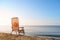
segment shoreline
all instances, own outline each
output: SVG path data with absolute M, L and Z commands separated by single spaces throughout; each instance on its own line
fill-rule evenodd
M 32 36 L 25 35 L 23 36 L 13 34 L 7 33 L 0 33 L 0 40 L 58 40 L 52 37 L 44 37 Z

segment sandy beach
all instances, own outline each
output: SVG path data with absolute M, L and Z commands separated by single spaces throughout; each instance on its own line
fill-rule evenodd
M 46 38 L 34 36 L 28 36 L 24 35 L 24 36 L 12 34 L 6 33 L 0 33 L 0 40 L 56 40 L 53 38 L 46 37 L 48 38 Z

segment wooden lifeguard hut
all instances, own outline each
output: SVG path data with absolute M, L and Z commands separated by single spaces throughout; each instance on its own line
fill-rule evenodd
M 16 33 L 17 36 L 17 31 L 19 35 L 24 35 L 25 34 L 24 29 L 24 27 L 19 27 L 19 21 L 18 17 L 15 17 L 11 18 L 12 22 L 11 20 L 12 28 L 12 32 L 15 31 Z

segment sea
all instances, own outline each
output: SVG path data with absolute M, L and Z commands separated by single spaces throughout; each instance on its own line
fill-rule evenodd
M 24 25 L 26 26 L 21 26 L 19 27 L 24 27 L 25 35 L 37 36 L 40 37 L 38 36 L 47 37 L 59 37 L 60 39 L 60 25 L 47 25 L 43 26 L 45 25 L 33 26 L 28 25 L 30 26 L 28 26 Z M 7 25 L 3 26 L 0 26 L 0 32 L 2 32 L 11 33 L 12 29 L 11 28 L 13 27 L 9 26 L 5 26 Z
M 31 35 L 40 36 L 41 35 L 46 36 L 44 35 L 49 36 L 47 35 L 52 36 L 59 36 L 60 38 L 60 26 L 25 26 L 24 28 L 27 36 L 27 34 Z
M 60 26 L 58 25 L 47 25 L 43 26 L 24 26 L 25 32 L 25 34 L 31 36 L 35 36 L 47 38 L 54 38 L 56 40 L 60 40 Z

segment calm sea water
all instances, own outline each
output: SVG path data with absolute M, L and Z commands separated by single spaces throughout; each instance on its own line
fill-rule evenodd
M 43 35 L 41 36 L 59 36 L 60 38 L 60 26 L 23 26 L 25 30 L 25 35 L 30 35 L 39 36 Z M 0 26 L 0 32 L 4 32 L 11 33 L 11 29 L 12 31 L 11 26 Z
M 41 35 L 44 36 L 59 36 L 60 38 L 60 26 L 25 26 L 24 29 L 25 27 L 26 36 L 27 34 L 30 35 L 41 36 Z

